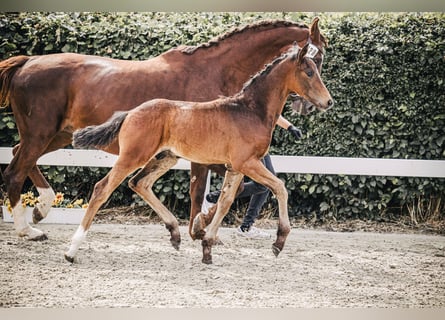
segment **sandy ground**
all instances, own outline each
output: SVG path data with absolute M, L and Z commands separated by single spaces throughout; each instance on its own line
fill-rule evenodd
M 179 252 L 170 247 L 168 231 L 160 224 L 141 225 L 93 224 L 86 243 L 81 246 L 76 264 L 70 264 L 64 260 L 63 254 L 77 225 L 40 225 L 50 239 L 44 242 L 31 242 L 15 237 L 12 224 L 0 222 L 0 307 L 373 307 L 401 307 L 416 308 L 445 306 L 445 237 L 436 235 L 406 234 L 386 234 L 366 232 L 333 232 L 293 229 L 282 253 L 276 259 L 271 250 L 272 240 L 251 240 L 239 238 L 233 228 L 221 228 L 219 234 L 224 245 L 213 248 L 213 266 L 201 264 L 201 243 L 191 240 L 185 227 L 181 227 L 183 241 Z

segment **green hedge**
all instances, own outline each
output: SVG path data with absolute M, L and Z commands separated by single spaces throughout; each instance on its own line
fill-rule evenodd
M 277 129 L 274 133 L 270 154 L 325 156 L 430 159 L 445 159 L 445 93 L 444 83 L 445 67 L 445 13 L 409 14 L 336 14 L 321 14 L 321 28 L 330 41 L 323 67 L 323 78 L 336 101 L 335 108 L 324 114 L 315 113 L 307 117 L 301 117 L 286 110 L 284 114 L 306 133 L 305 138 L 297 143 L 283 130 Z M 148 59 L 178 45 L 195 45 L 203 42 L 234 27 L 267 18 L 289 19 L 309 23 L 313 14 L 287 13 L 63 13 L 23 13 L 19 14 L 0 14 L 0 58 L 23 54 L 33 55 L 60 52 L 75 52 L 135 60 Z M 330 217 L 338 219 L 361 218 L 378 219 L 385 216 L 414 214 L 413 212 L 430 211 L 442 218 L 445 195 L 444 179 L 384 177 L 279 174 L 285 181 L 290 194 L 289 203 L 291 216 L 316 214 L 320 219 Z M 106 173 L 106 169 L 82 168 L 43 167 L 43 171 L 56 191 L 64 192 L 67 196 L 89 198 L 93 181 L 97 181 Z M 189 206 L 188 188 L 189 180 L 188 172 L 172 170 L 155 184 L 155 192 L 180 217 L 187 217 Z M 2 109 L 0 116 L 0 137 L 2 146 L 11 146 L 19 141 L 10 109 Z M 142 202 L 123 184 L 114 194 L 108 205 L 137 204 Z M 272 197 L 266 207 L 275 207 L 275 201 Z M 217 178 L 212 188 L 218 188 L 221 180 Z

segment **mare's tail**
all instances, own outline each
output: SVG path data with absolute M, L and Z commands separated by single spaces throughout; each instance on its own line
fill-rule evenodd
M 0 107 L 6 107 L 9 103 L 9 95 L 11 82 L 13 77 L 17 70 L 23 66 L 31 57 L 21 55 L 23 56 L 18 56 L 10 58 L 0 62 Z
M 94 126 L 89 126 L 82 129 L 78 130 L 73 133 L 73 146 L 76 148 L 81 149 L 98 148 L 109 146 L 117 136 L 121 128 L 123 122 L 127 116 L 129 112 L 115 112 L 111 118 L 103 124 Z

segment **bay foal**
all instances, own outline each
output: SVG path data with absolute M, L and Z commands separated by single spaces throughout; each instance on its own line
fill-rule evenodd
M 145 179 L 140 179 L 138 173 L 130 182 L 130 186 L 145 199 L 163 220 L 171 233 L 171 242 L 175 248 L 179 248 L 180 238 L 177 220 L 154 194 L 151 188 L 155 180 L 175 164 L 178 156 L 197 163 L 210 164 L 224 164 L 227 168 L 216 214 L 207 229 L 202 241 L 204 263 L 212 263 L 211 248 L 216 238 L 218 228 L 233 201 L 237 189 L 244 175 L 269 188 L 277 196 L 279 207 L 279 218 L 277 238 L 272 247 L 276 256 L 281 252 L 290 229 L 287 206 L 287 192 L 283 182 L 265 168 L 260 159 L 267 153 L 273 130 L 282 111 L 288 95 L 292 92 L 296 92 L 320 109 L 325 110 L 333 106 L 333 100 L 321 79 L 316 65 L 312 59 L 318 50 L 315 46 L 307 44 L 301 50 L 297 45 L 271 63 L 261 72 L 248 81 L 240 92 L 234 96 L 201 103 L 157 99 L 146 102 L 131 111 L 118 113 L 103 125 L 86 127 L 74 133 L 74 146 L 81 148 L 103 148 L 112 143 L 117 139 L 120 147 L 119 157 L 107 176 L 96 184 L 86 214 L 72 239 L 71 246 L 65 254 L 66 259 L 72 262 L 80 245 L 84 240 L 97 211 L 121 182 L 136 169 L 143 167 L 161 151 L 167 151 L 160 167 L 143 173 Z

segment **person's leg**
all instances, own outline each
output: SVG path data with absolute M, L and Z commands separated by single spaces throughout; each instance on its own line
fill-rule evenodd
M 240 227 L 241 231 L 245 231 L 249 230 L 254 223 L 258 216 L 270 192 L 268 188 L 253 181 L 245 184 L 245 188 L 243 192 L 238 196 L 241 197 L 247 188 L 249 192 L 257 191 L 252 194 L 246 214 Z M 271 160 L 269 153 L 261 160 L 267 169 L 275 175 L 275 172 Z M 253 186 L 247 186 L 251 184 Z
M 268 196 L 270 192 L 267 188 L 262 192 L 252 195 L 252 196 L 249 202 L 248 208 L 245 215 L 242 223 L 240 227 L 241 231 L 248 231 L 250 228 L 254 223 L 258 216 L 260 211 Z

